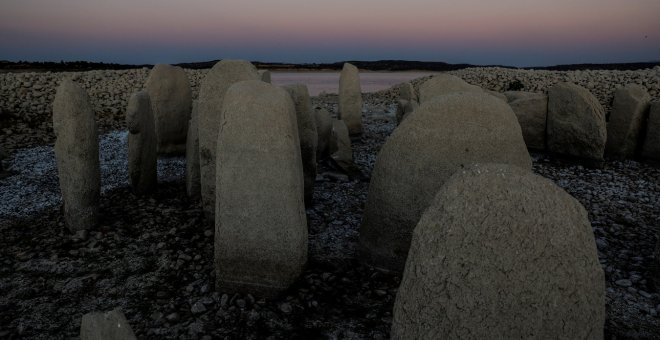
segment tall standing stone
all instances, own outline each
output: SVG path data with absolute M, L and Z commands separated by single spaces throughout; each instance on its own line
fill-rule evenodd
M 602 339 L 605 319 L 605 283 L 603 271 L 599 261 L 592 229 L 585 210 L 580 203 L 552 182 L 525 169 L 499 164 L 481 164 L 460 170 L 448 180 L 439 191 L 415 228 L 409 255 L 395 303 L 391 339 Z
M 437 191 L 454 172 L 473 163 L 487 162 L 513 164 L 531 170 L 531 160 L 524 142 L 520 126 L 511 108 L 501 100 L 483 93 L 453 93 L 437 97 L 423 104 L 398 127 L 387 140 L 378 154 L 371 178 L 365 212 L 360 231 L 360 242 L 363 259 L 373 266 L 394 271 L 401 271 L 404 266 L 413 230 L 423 212 L 428 206 Z
M 215 239 L 215 263 L 217 288 L 223 291 L 234 291 L 271 296 L 288 288 L 300 274 L 307 259 L 307 231 L 303 197 L 303 174 L 295 107 L 288 93 L 283 89 L 258 80 L 237 83 L 230 87 L 225 96 L 222 111 L 221 131 L 217 143 L 217 165 Z
M 547 95 L 539 93 L 514 91 L 504 92 L 509 104 L 516 115 L 522 130 L 524 140 L 528 148 L 540 150 L 544 150 L 546 141 L 546 126 L 548 107 L 548 99 Z
M 247 80 L 260 80 L 259 75 L 256 68 L 250 62 L 239 60 L 221 60 L 207 74 L 201 84 L 198 102 L 198 120 L 201 191 L 202 205 L 207 221 L 212 223 L 215 209 L 216 149 L 220 127 L 221 111 L 225 93 L 231 85 L 237 82 Z
M 632 84 L 618 89 L 615 91 L 611 113 L 607 125 L 607 133 L 606 152 L 611 158 L 619 159 L 632 158 L 638 150 L 638 147 L 641 142 L 640 138 L 644 129 L 644 124 L 646 120 L 651 98 L 648 92 L 642 85 Z
M 128 165 L 130 184 L 133 191 L 138 194 L 144 194 L 152 192 L 156 188 L 157 182 L 157 140 L 155 128 L 154 117 L 148 93 L 145 91 L 140 91 L 135 93 L 130 97 L 126 113 L 127 126 L 129 131 L 128 142 Z
M 189 121 L 192 107 L 192 93 L 189 80 L 185 72 L 182 68 L 165 64 L 157 64 L 151 71 L 145 85 L 147 91 L 152 104 L 152 108 L 155 119 L 156 133 L 158 141 L 158 153 L 163 154 L 184 154 L 186 145 L 187 123 Z
M 306 206 L 311 207 L 313 198 L 314 186 L 317 170 L 316 154 L 318 143 L 318 137 L 315 117 L 312 116 L 311 102 L 308 91 L 307 86 L 302 84 L 296 84 L 282 87 L 289 93 L 294 103 L 297 119 L 298 132 L 300 143 L 300 147 L 303 165 L 305 196 L 305 202 Z
M 68 228 L 73 232 L 91 228 L 97 224 L 100 192 L 100 172 L 98 138 L 97 126 L 94 111 L 87 94 L 80 86 L 69 79 L 65 79 L 58 88 L 53 104 L 53 126 L 56 138 L 55 148 L 60 187 L 63 200 L 65 221 Z
M 483 89 L 478 86 L 469 84 L 460 78 L 449 74 L 441 73 L 434 76 L 420 85 L 419 90 L 419 103 L 423 104 L 435 97 L 457 92 L 484 93 Z
M 349 63 L 345 63 L 340 74 L 339 87 L 339 118 L 345 122 L 348 128 L 350 135 L 360 135 L 362 132 L 362 98 L 359 74 L 358 68 Z
M 314 111 L 314 115 L 316 123 L 318 139 L 317 144 L 317 159 L 320 159 L 328 155 L 328 147 L 330 142 L 332 131 L 332 122 L 333 120 L 328 111 L 322 108 L 316 108 Z
M 595 161 L 602 161 L 604 152 L 607 134 L 604 109 L 595 96 L 586 89 L 577 85 L 569 83 L 559 83 L 548 90 L 547 147 L 549 151 L 560 154 Z
M 81 340 L 136 340 L 137 338 L 133 332 L 131 327 L 122 312 L 118 310 L 114 310 L 109 312 L 94 312 L 83 315 L 80 330 L 80 336 Z
M 186 190 L 189 197 L 196 199 L 200 197 L 200 176 L 199 153 L 198 115 L 197 101 L 194 101 L 191 119 L 188 124 L 188 128 L 186 150 Z
M 643 145 L 642 156 L 645 159 L 660 163 L 660 102 L 653 102 L 650 106 L 645 140 Z M 660 287 L 659 283 L 658 287 Z

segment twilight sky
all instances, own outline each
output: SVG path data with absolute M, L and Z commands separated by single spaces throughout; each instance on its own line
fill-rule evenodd
M 0 59 L 42 61 L 77 60 L 129 63 L 171 63 L 236 58 L 259 61 L 302 62 L 329 62 L 345 60 L 399 59 L 521 66 L 536 66 L 573 63 L 660 61 L 660 0 L 334 0 L 13 0 L 0 0 Z

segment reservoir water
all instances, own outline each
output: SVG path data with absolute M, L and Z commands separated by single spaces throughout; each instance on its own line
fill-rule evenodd
M 274 71 L 271 73 L 272 83 L 276 85 L 287 85 L 299 83 L 306 84 L 311 96 L 316 96 L 322 92 L 329 93 L 338 93 L 339 76 L 339 72 L 280 72 Z M 361 92 L 376 92 L 380 90 L 386 89 L 394 85 L 417 78 L 437 74 L 437 72 L 425 71 L 411 71 L 407 72 L 360 72 Z

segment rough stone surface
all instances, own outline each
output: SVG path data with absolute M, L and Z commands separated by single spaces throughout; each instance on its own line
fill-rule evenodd
M 150 98 L 155 119 L 156 132 L 158 140 L 158 152 L 162 154 L 184 154 L 186 145 L 187 123 L 189 121 L 192 107 L 192 93 L 190 83 L 186 74 L 182 68 L 175 66 L 164 64 L 157 64 L 151 71 L 149 77 L 146 82 L 145 86 Z
M 130 99 L 126 112 L 127 126 L 129 131 L 128 142 L 128 160 L 129 179 L 131 187 L 135 193 L 142 194 L 149 193 L 156 189 L 157 181 L 157 140 L 155 128 L 155 122 L 149 95 L 147 91 L 141 91 L 133 94 Z
M 399 99 L 400 99 L 408 101 L 417 101 L 418 97 L 416 92 L 411 82 L 405 82 L 401 84 L 400 84 L 398 88 L 399 92 Z
M 460 170 L 446 182 L 422 217 L 414 231 L 410 252 L 394 307 L 392 339 L 507 339 L 540 338 L 602 339 L 605 319 L 605 282 L 587 212 L 580 203 L 552 182 L 526 170 L 511 166 L 495 164 L 483 164 Z
M 271 72 L 268 70 L 259 70 L 258 72 L 261 80 L 267 83 L 271 83 Z
M 331 139 L 332 131 L 332 118 L 327 110 L 322 108 L 314 108 L 314 114 L 317 130 L 318 141 L 317 142 L 317 159 L 321 159 L 329 155 L 328 150 L 329 144 Z
M 100 190 L 100 173 L 98 143 L 98 135 L 94 112 L 86 92 L 77 84 L 68 79 L 63 81 L 57 91 L 53 105 L 53 126 L 56 137 L 55 150 L 60 188 L 63 200 L 65 221 L 68 228 L 72 231 L 89 229 L 97 224 L 98 216 Z
M 660 102 L 653 102 L 650 106 L 645 140 L 643 145 L 642 154 L 642 158 L 656 162 L 660 162 Z
M 345 122 L 348 128 L 350 135 L 360 135 L 362 132 L 362 108 L 363 104 L 360 84 L 359 71 L 353 64 L 345 63 L 340 74 L 339 87 L 339 108 L 338 117 Z
M 207 74 L 201 85 L 198 102 L 199 126 L 198 124 L 199 142 L 200 164 L 201 194 L 203 208 L 208 222 L 212 225 L 215 208 L 215 186 L 216 148 L 220 126 L 221 112 L 225 93 L 230 86 L 237 82 L 247 80 L 260 80 L 257 69 L 250 62 L 239 60 L 221 60 Z
M 548 98 L 545 94 L 517 91 L 504 92 L 509 104 L 516 115 L 520 124 L 525 142 L 528 148 L 532 149 L 541 150 L 545 150 L 546 130 L 546 125 L 548 106 Z
M 316 119 L 313 115 L 309 93 L 306 85 L 302 84 L 296 84 L 283 87 L 290 94 L 295 106 L 295 112 L 297 119 L 297 126 L 303 165 L 304 180 L 305 202 L 306 206 L 311 206 L 313 198 L 314 186 L 317 170 L 317 158 L 316 154 L 318 145 L 318 136 L 316 123 Z
M 419 90 L 419 103 L 423 104 L 435 97 L 455 92 L 461 92 L 484 93 L 483 89 L 478 86 L 472 85 L 457 77 L 446 73 L 444 73 L 435 75 L 420 85 Z
M 194 199 L 200 198 L 201 193 L 199 154 L 198 114 L 197 101 L 194 101 L 191 119 L 188 123 L 188 128 L 186 148 L 186 191 L 188 196 Z
M 137 339 L 123 313 L 117 309 L 109 312 L 94 312 L 83 315 L 80 328 L 80 336 L 81 340 L 128 340 Z
M 364 260 L 377 267 L 394 271 L 403 271 L 413 229 L 436 192 L 454 172 L 473 163 L 494 162 L 518 165 L 526 169 L 531 169 L 531 160 L 524 142 L 520 127 L 512 110 L 506 103 L 485 93 L 454 93 L 442 96 L 422 105 L 395 130 L 379 152 L 371 178 L 368 197 L 360 233 L 360 242 Z
M 303 174 L 294 105 L 287 91 L 261 81 L 244 81 L 234 85 L 227 91 L 222 110 L 221 130 L 218 138 L 216 195 L 215 254 L 216 284 L 219 290 L 249 292 L 272 296 L 286 289 L 300 275 L 307 258 L 307 230 L 303 196 Z
M 644 130 L 644 125 L 647 115 L 651 98 L 646 89 L 640 85 L 632 84 L 615 91 L 612 109 L 607 126 L 607 133 L 606 152 L 608 156 L 617 159 L 624 159 L 634 157 L 639 148 L 641 142 L 640 138 Z
M 570 83 L 560 83 L 549 89 L 548 94 L 547 145 L 548 150 L 558 154 L 598 161 L 602 160 L 607 136 L 605 114 L 603 107 L 598 101 L 586 88 Z

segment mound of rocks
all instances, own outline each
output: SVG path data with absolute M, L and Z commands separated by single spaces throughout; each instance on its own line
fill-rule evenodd
M 307 230 L 303 192 L 303 173 L 295 110 L 289 94 L 284 90 L 260 80 L 236 82 L 226 92 L 221 115 L 222 131 L 218 134 L 217 148 L 215 242 L 215 257 L 216 285 L 220 291 L 239 292 L 272 296 L 286 289 L 300 274 L 307 259 Z
M 575 338 L 584 339 L 602 339 L 605 319 L 605 284 L 603 271 L 599 263 L 595 242 L 586 211 L 580 203 L 552 182 L 523 169 L 508 165 L 488 164 L 475 166 L 456 172 L 439 191 L 415 228 L 409 256 L 394 307 L 392 334 L 393 339 Z
M 560 83 L 549 89 L 548 94 L 547 141 L 548 151 L 559 154 L 597 162 L 603 160 L 607 135 L 605 110 L 595 97 L 586 89 L 577 85 L 569 83 Z
M 440 96 L 422 105 L 395 130 L 380 150 L 371 177 L 367 202 L 360 232 L 360 243 L 364 260 L 370 264 L 380 268 L 396 271 L 403 269 L 414 227 L 437 191 L 454 172 L 473 163 L 492 162 L 512 164 L 531 170 L 531 162 L 516 116 L 506 103 L 487 94 L 482 93 L 454 93 Z
M 100 193 L 100 172 L 98 135 L 94 112 L 86 92 L 77 84 L 69 79 L 65 79 L 59 87 L 53 103 L 53 124 L 56 140 L 54 148 L 56 157 L 60 188 L 64 207 L 64 216 L 67 227 L 74 232 L 91 228 L 97 224 Z

